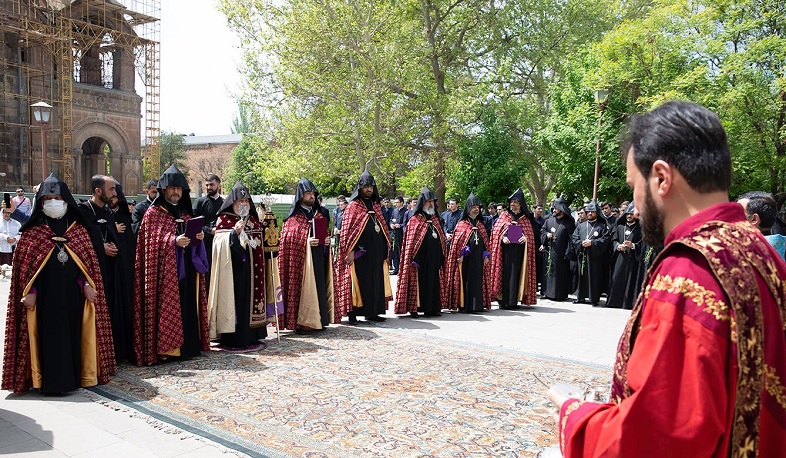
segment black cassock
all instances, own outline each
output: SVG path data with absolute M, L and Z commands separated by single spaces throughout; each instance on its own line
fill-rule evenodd
M 95 250 L 101 271 L 112 331 L 116 362 L 122 362 L 128 359 L 128 355 L 132 352 L 132 342 L 128 334 L 131 325 L 129 312 L 128 308 L 129 304 L 123 295 L 130 296 L 129 291 L 133 291 L 133 283 L 127 288 L 117 276 L 118 263 L 120 259 L 121 240 L 115 224 L 115 213 L 110 210 L 107 205 L 100 207 L 89 200 L 79 204 L 78 207 L 87 223 L 86 227 Z M 105 252 L 104 243 L 113 243 L 118 250 L 118 256 L 107 256 Z
M 606 307 L 632 309 L 637 291 L 637 285 L 642 234 L 638 221 L 632 224 L 624 223 L 616 226 L 612 235 L 612 243 L 613 251 L 611 277 Z M 619 252 L 619 247 L 627 241 L 633 242 L 634 247 Z
M 243 248 L 238 235 L 236 231 L 232 230 L 229 242 L 232 266 L 236 321 L 235 332 L 231 333 L 221 333 L 220 338 L 221 346 L 234 347 L 248 347 L 267 337 L 267 331 L 265 326 L 254 328 L 250 327 L 250 300 L 252 276 L 251 264 L 252 254 L 250 245 L 245 249 Z
M 41 393 L 62 393 L 72 391 L 81 386 L 81 332 L 85 300 L 78 282 L 83 275 L 70 254 L 67 261 L 63 263 L 57 259 L 58 248 L 62 247 L 62 243 L 57 243 L 58 247 L 53 252 L 37 277 L 33 285 L 37 291 L 36 306 L 35 310 L 39 337 L 39 353 L 42 377 Z M 51 228 L 56 235 L 61 236 L 66 232 L 68 222 L 65 217 L 58 220 L 47 219 Z
M 384 262 L 388 254 L 388 244 L 382 227 L 375 226 L 379 223 L 372 213 L 366 219 L 364 228 L 355 247 L 355 251 L 363 250 L 367 252 L 355 260 L 355 270 L 360 286 L 363 308 L 354 308 L 354 312 L 361 312 L 363 316 L 370 317 L 385 314 L 387 307 L 385 296 L 383 269 Z M 369 199 L 360 198 L 369 211 L 373 211 L 373 202 Z
M 647 243 L 642 240 L 640 246 L 640 251 L 639 262 L 636 281 L 635 282 L 636 290 L 635 288 L 634 298 L 637 297 L 644 285 L 646 274 L 656 257 L 662 249 L 662 247 L 654 247 L 647 245 Z
M 541 230 L 540 236 L 544 249 L 544 283 L 542 297 L 553 300 L 565 300 L 575 289 L 568 252 L 570 247 L 572 234 L 575 230 L 575 224 L 571 218 L 558 218 L 551 216 L 545 222 Z M 552 234 L 553 238 L 549 241 L 548 234 Z
M 413 260 L 417 263 L 419 304 L 418 311 L 423 313 L 427 316 L 440 315 L 442 306 L 440 294 L 441 286 L 439 271 L 444 263 L 444 254 L 442 250 L 442 244 L 437 229 L 429 220 L 427 229 L 418 251 Z
M 477 312 L 485 310 L 483 299 L 484 257 L 484 253 L 486 249 L 483 239 L 478 232 L 477 226 L 483 224 L 480 220 L 473 221 L 469 218 L 469 223 L 474 225 L 467 243 L 470 248 L 470 254 L 462 258 L 462 271 L 464 302 L 462 312 Z
M 584 302 L 587 298 L 593 306 L 599 305 L 600 295 L 604 293 L 607 285 L 604 285 L 604 281 L 607 277 L 608 264 L 609 236 L 608 228 L 605 221 L 601 218 L 597 218 L 594 222 L 586 221 L 578 224 L 572 236 L 572 244 L 577 255 L 579 272 L 577 302 Z M 582 247 L 583 240 L 591 240 L 591 246 L 586 248 Z
M 122 334 L 115 334 L 116 330 L 113 326 L 113 338 L 115 342 L 122 341 L 122 345 L 115 344 L 115 354 L 118 362 L 133 358 L 133 297 L 132 292 L 134 288 L 134 271 L 136 240 L 136 236 L 132 229 L 132 222 L 131 213 L 119 211 L 114 213 L 116 223 L 121 223 L 125 225 L 124 233 L 118 233 L 119 238 L 118 253 L 115 262 L 115 291 L 114 295 L 115 301 L 123 317 L 122 326 L 116 331 Z M 124 348 L 126 353 L 122 354 L 118 352 Z

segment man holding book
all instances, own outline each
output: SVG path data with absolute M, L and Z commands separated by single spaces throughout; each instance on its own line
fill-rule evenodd
M 535 305 L 537 290 L 534 229 L 536 225 L 534 218 L 525 201 L 522 189 L 518 188 L 508 199 L 508 208 L 502 211 L 493 228 L 491 242 L 492 258 L 492 286 L 493 296 L 498 298 L 500 309 L 517 309 L 520 301 L 524 306 Z
M 324 330 L 331 322 L 340 323 L 341 315 L 334 305 L 333 296 L 332 253 L 330 249 L 330 237 L 328 229 L 328 220 L 324 215 L 318 202 L 319 193 L 313 183 L 302 177 L 297 185 L 295 198 L 288 214 L 284 221 L 279 241 L 280 249 L 278 257 L 284 306 L 284 328 L 293 330 L 297 333 L 302 334 Z

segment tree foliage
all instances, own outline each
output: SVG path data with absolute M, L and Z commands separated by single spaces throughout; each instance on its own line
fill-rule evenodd
M 187 166 L 188 158 L 185 153 L 186 149 L 185 141 L 183 135 L 177 133 L 162 131 L 160 139 L 160 169 L 158 175 L 159 176 L 168 168 L 173 164 L 187 177 L 190 171 L 189 167 Z

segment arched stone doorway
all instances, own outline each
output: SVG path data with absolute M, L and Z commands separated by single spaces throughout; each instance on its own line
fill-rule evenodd
M 78 188 L 87 194 L 91 193 L 90 184 L 92 176 L 99 174 L 106 175 L 110 173 L 109 166 L 109 158 L 111 157 L 112 149 L 111 145 L 103 138 L 94 136 L 86 139 L 81 146 L 82 153 L 81 160 L 80 169 L 81 182 Z

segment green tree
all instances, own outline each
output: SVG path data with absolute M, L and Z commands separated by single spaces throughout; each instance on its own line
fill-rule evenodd
M 160 139 L 160 166 L 159 177 L 168 168 L 173 164 L 187 177 L 190 171 L 186 164 L 187 160 L 185 140 L 183 135 L 171 132 L 162 131 Z

